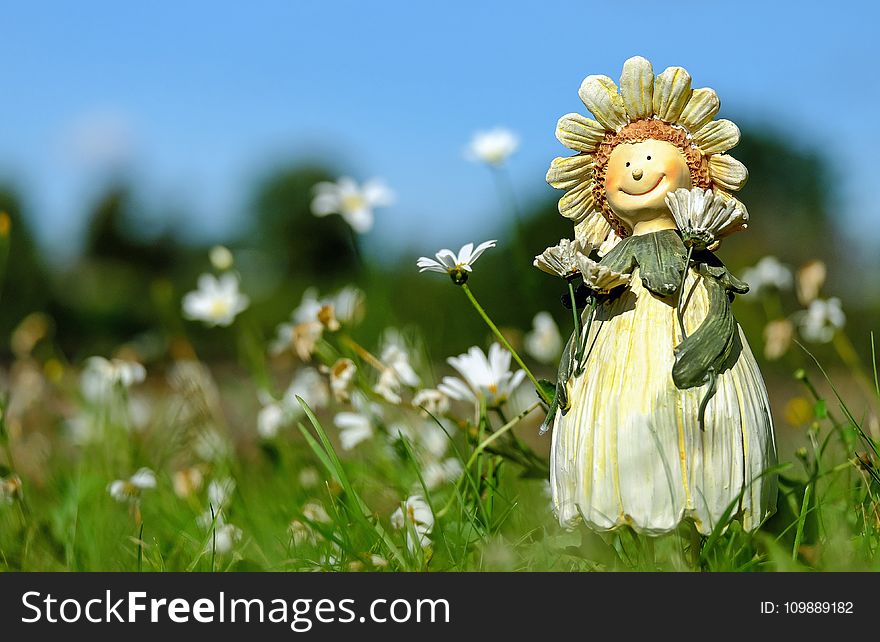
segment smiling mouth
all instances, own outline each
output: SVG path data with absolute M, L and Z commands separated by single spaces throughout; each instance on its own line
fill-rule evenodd
M 628 195 L 637 196 L 645 195 L 649 193 L 658 187 L 665 177 L 665 174 L 661 174 L 656 183 L 649 189 L 643 192 L 639 193 L 632 193 L 627 191 L 621 187 L 620 190 L 621 191 Z

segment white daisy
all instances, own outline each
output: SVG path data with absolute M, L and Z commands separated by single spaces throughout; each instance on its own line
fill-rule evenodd
M 413 397 L 412 402 L 413 406 L 423 409 L 425 412 L 435 416 L 441 415 L 447 412 L 449 408 L 449 400 L 447 396 L 437 389 L 421 389 Z
M 323 376 L 315 368 L 308 367 L 298 370 L 291 383 L 280 400 L 276 400 L 268 393 L 264 391 L 259 394 L 263 405 L 257 416 L 257 432 L 263 439 L 272 439 L 276 437 L 281 429 L 288 426 L 305 413 L 296 397 L 300 397 L 313 410 L 325 407 L 329 401 L 330 392 Z
M 543 311 L 536 314 L 532 321 L 533 329 L 525 337 L 525 351 L 541 363 L 550 364 L 558 360 L 563 347 L 562 337 L 555 321 L 549 312 Z
M 307 489 L 317 487 L 321 480 L 318 470 L 313 467 L 306 467 L 301 470 L 298 475 L 298 482 L 302 488 Z
M 428 536 L 433 530 L 435 519 L 430 507 L 421 495 L 414 495 L 407 498 L 403 504 L 391 515 L 391 525 L 397 529 L 406 529 L 406 540 L 408 548 L 414 551 L 418 545 L 425 549 L 430 543 Z
M 258 413 L 257 418 L 257 431 L 260 437 L 264 439 L 272 439 L 276 437 L 281 429 L 288 423 L 287 413 L 285 409 L 280 403 L 273 402 L 264 405 Z
M 790 289 L 793 284 L 793 275 L 789 267 L 783 264 L 775 256 L 764 256 L 755 266 L 745 269 L 741 277 L 750 287 L 748 295 L 759 295 L 773 289 L 781 291 Z
M 215 530 L 213 536 L 207 546 L 207 550 L 213 550 L 220 555 L 225 555 L 231 552 L 242 537 L 242 530 L 238 527 L 228 523 L 215 526 Z
M 431 271 L 449 274 L 457 284 L 463 284 L 472 270 L 473 263 L 488 249 L 496 246 L 496 239 L 480 243 L 475 249 L 473 243 L 466 243 L 457 254 L 449 249 L 442 249 L 435 254 L 436 259 L 425 257 L 420 257 L 417 262 L 417 266 L 420 272 Z
M 374 421 L 381 416 L 381 408 L 376 404 L 370 402 L 360 394 L 355 394 L 352 399 L 354 411 L 337 413 L 334 419 L 334 423 L 339 430 L 340 443 L 344 450 L 351 450 L 361 443 L 371 438 L 374 433 Z
M 579 268 L 577 262 L 578 255 L 583 252 L 589 253 L 593 247 L 582 248 L 579 242 L 562 238 L 556 246 L 549 247 L 534 258 L 533 265 L 542 271 L 554 276 L 558 276 L 567 280 L 576 277 L 579 273 Z
M 299 306 L 293 310 L 290 321 L 280 324 L 276 331 L 276 338 L 270 346 L 270 351 L 274 354 L 279 354 L 285 350 L 292 349 L 302 361 L 310 360 L 317 343 L 322 337 L 325 330 L 334 332 L 340 329 L 342 324 L 356 324 L 362 319 L 364 308 L 364 297 L 362 291 L 352 286 L 346 286 L 335 294 L 324 298 L 319 298 L 316 288 L 310 288 L 305 291 Z
M 152 489 L 156 487 L 156 478 L 154 472 L 148 468 L 141 468 L 129 478 L 126 480 L 115 480 L 108 485 L 108 492 L 116 501 L 123 502 L 135 503 L 139 501 L 143 490 Z
M 631 275 L 615 271 L 591 259 L 587 255 L 579 254 L 577 258 L 578 264 L 585 287 L 586 286 L 598 293 L 607 293 L 616 288 L 629 283 Z
M 692 246 L 697 250 L 703 250 L 713 245 L 723 237 L 745 229 L 749 218 L 744 206 L 739 202 L 716 195 L 711 189 L 691 188 L 681 188 L 667 194 L 665 200 L 672 214 L 686 246 Z
M 510 372 L 511 353 L 494 342 L 490 347 L 488 357 L 478 346 L 471 347 L 468 352 L 448 359 L 448 363 L 462 376 L 464 380 L 454 377 L 444 377 L 438 389 L 449 397 L 454 399 L 478 402 L 480 398 L 485 398 L 489 406 L 497 406 L 504 403 L 525 377 L 525 372 L 521 370 Z
M 422 470 L 422 477 L 428 490 L 433 490 L 445 484 L 457 481 L 463 472 L 463 467 L 459 459 L 451 457 L 441 461 L 432 461 L 425 465 Z
M 372 228 L 374 220 L 374 209 L 391 205 L 394 201 L 395 195 L 380 179 L 372 179 L 361 185 L 349 177 L 342 177 L 336 182 L 320 182 L 314 188 L 315 195 L 311 204 L 313 215 L 321 217 L 337 213 L 358 233 L 366 233 Z
M 234 479 L 230 478 L 225 478 L 220 480 L 214 480 L 209 484 L 207 493 L 208 499 L 216 512 L 226 507 L 229 503 L 236 486 Z
M 202 274 L 198 280 L 198 289 L 185 295 L 182 303 L 184 316 L 188 319 L 201 321 L 210 326 L 230 326 L 237 315 L 246 309 L 249 304 L 249 298 L 239 291 L 239 279 L 234 273 L 225 273 L 218 278 L 210 274 Z
M 330 367 L 323 366 L 322 371 L 329 375 L 330 385 L 330 389 L 336 402 L 345 402 L 349 400 L 350 392 L 357 370 L 355 363 L 351 359 L 345 358 L 340 358 Z
M 826 343 L 831 341 L 838 330 L 842 329 L 846 322 L 846 316 L 842 309 L 840 300 L 836 298 L 831 298 L 826 300 L 818 299 L 813 300 L 806 310 L 797 315 L 801 334 L 807 341 L 819 343 Z
M 293 409 L 295 413 L 302 413 L 301 407 L 296 397 L 302 398 L 311 409 L 320 409 L 326 407 L 330 400 L 330 392 L 324 378 L 315 368 L 307 367 L 298 370 L 283 396 L 283 402 L 286 407 Z
M 473 137 L 466 151 L 467 158 L 474 161 L 482 162 L 494 167 L 503 165 L 507 158 L 515 152 L 519 145 L 518 137 L 510 130 L 498 127 L 491 130 L 477 132 Z
M 22 480 L 18 475 L 14 474 L 7 477 L 0 477 L 0 504 L 10 504 L 15 500 L 21 498 L 23 493 L 22 488 Z
M 119 359 L 109 360 L 99 356 L 94 356 L 86 360 L 84 369 L 80 378 L 80 384 L 84 397 L 93 402 L 99 402 L 108 398 L 116 389 L 126 389 L 137 383 L 143 382 L 146 377 L 146 371 L 143 365 L 134 361 Z
M 385 335 L 380 360 L 384 366 L 374 390 L 390 403 L 398 405 L 401 401 L 400 392 L 402 385 L 414 387 L 419 385 L 420 380 L 410 363 L 409 353 L 400 334 L 394 330 L 388 330 Z

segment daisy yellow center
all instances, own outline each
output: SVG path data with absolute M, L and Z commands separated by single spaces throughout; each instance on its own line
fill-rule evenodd
M 211 302 L 210 311 L 210 315 L 215 318 L 223 317 L 227 314 L 230 308 L 229 302 L 224 299 L 215 299 Z
M 344 212 L 354 212 L 363 208 L 365 204 L 364 198 L 359 194 L 350 194 L 343 197 L 341 205 Z

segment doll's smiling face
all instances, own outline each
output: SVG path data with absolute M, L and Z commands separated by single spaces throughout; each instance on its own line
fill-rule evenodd
M 692 188 L 691 174 L 684 155 L 676 146 L 666 141 L 650 139 L 640 142 L 619 144 L 612 151 L 608 159 L 605 177 L 606 198 L 613 212 L 636 234 L 663 229 L 675 229 L 675 222 L 665 202 L 665 194 L 679 188 Z

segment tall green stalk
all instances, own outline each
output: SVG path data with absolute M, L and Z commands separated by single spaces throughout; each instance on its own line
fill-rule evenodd
M 511 354 L 517 363 L 524 371 L 535 387 L 538 394 L 547 405 L 551 405 L 552 401 L 537 380 L 533 374 L 507 340 L 476 299 L 466 283 L 462 283 L 460 286 L 467 296 L 473 306 L 497 338 L 502 344 Z

